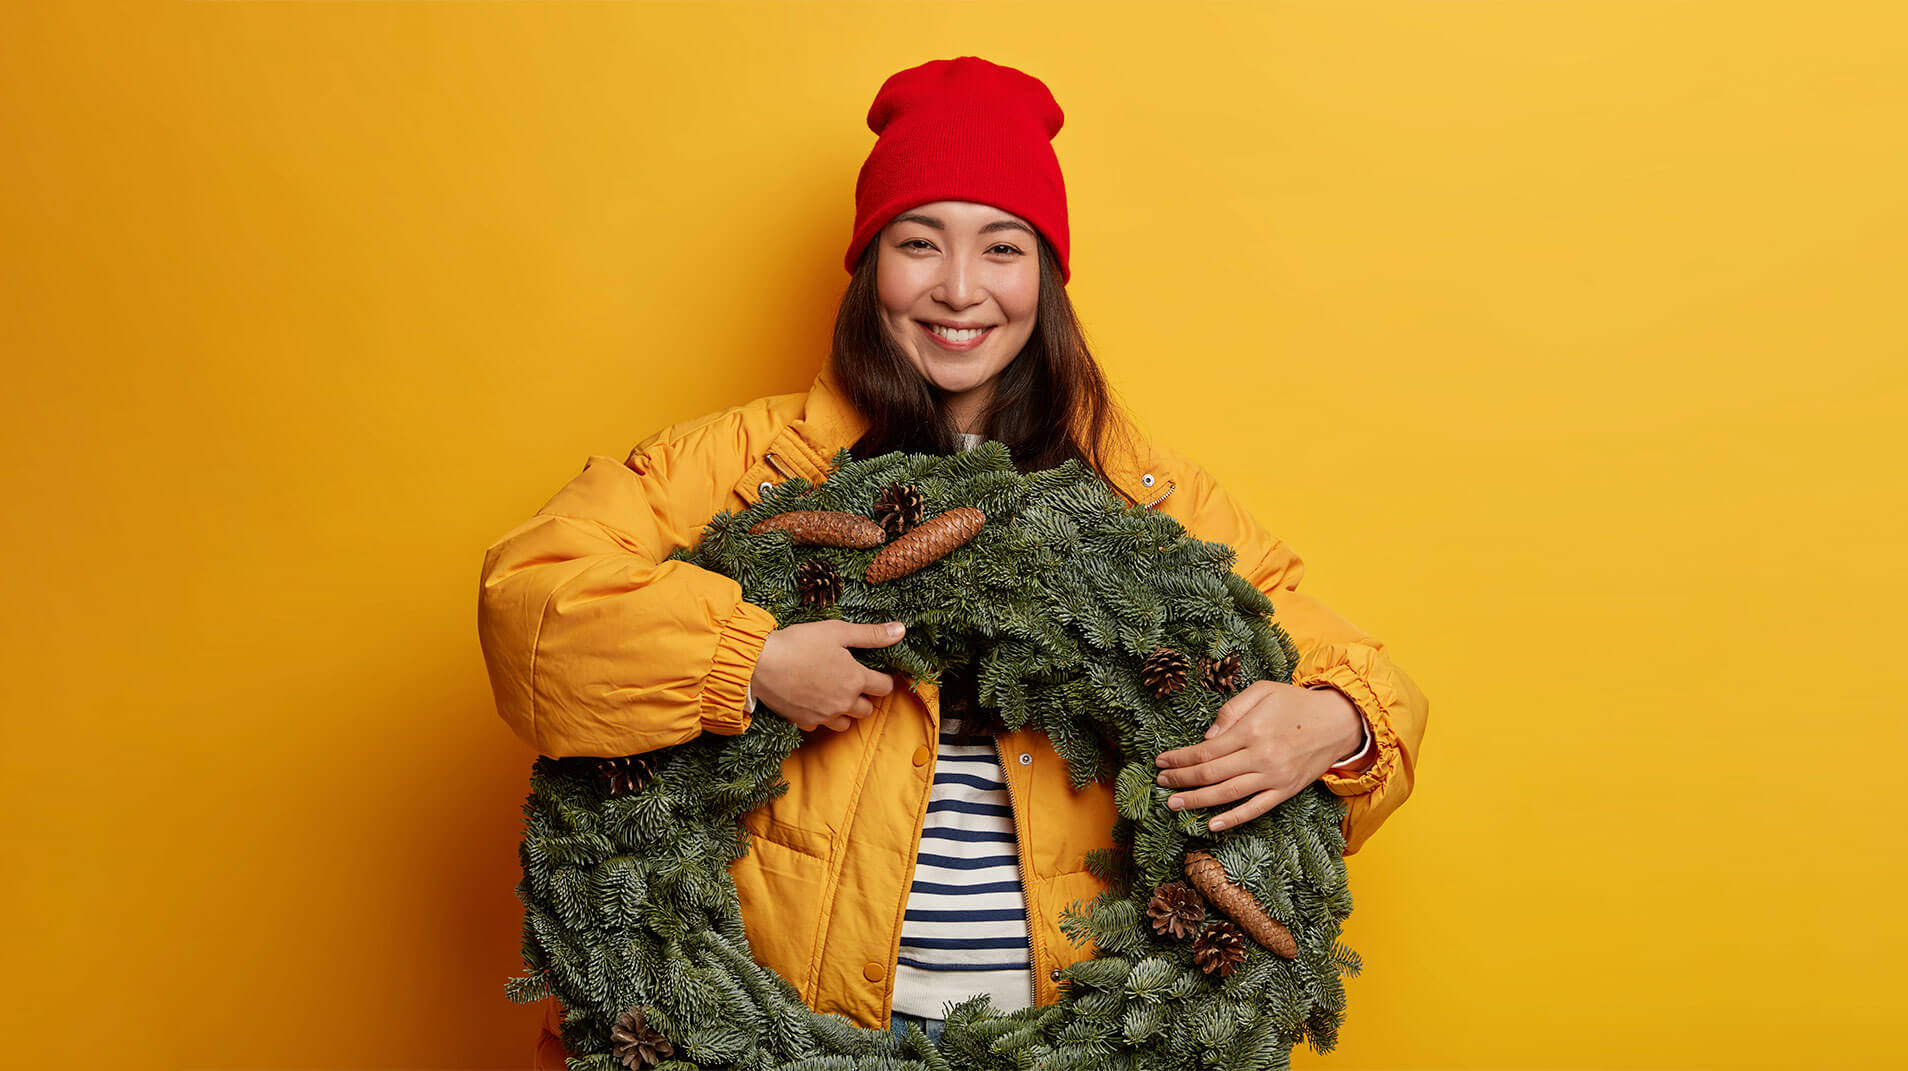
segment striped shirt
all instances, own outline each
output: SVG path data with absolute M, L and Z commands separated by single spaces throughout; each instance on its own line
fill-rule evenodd
M 945 728 L 939 742 L 934 777 L 901 933 L 893 999 L 894 1010 L 931 1018 L 943 1018 L 946 1005 L 985 992 L 1002 1013 L 1027 1007 L 1031 1001 L 1029 936 L 1013 815 L 996 748 L 992 742 L 954 743 Z
M 954 725 L 944 722 L 937 748 L 935 771 L 909 896 L 904 911 L 893 995 L 893 1010 L 930 1018 L 944 1017 L 946 1005 L 985 993 L 999 1012 L 1011 1012 L 1031 1005 L 1030 942 L 1012 809 L 996 747 L 990 740 L 952 743 Z M 979 435 L 962 434 L 962 447 L 969 450 L 983 441 Z

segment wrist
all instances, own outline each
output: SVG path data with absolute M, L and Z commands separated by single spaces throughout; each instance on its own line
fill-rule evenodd
M 1367 720 L 1353 701 L 1334 686 L 1324 683 L 1317 683 L 1306 686 L 1308 690 L 1324 693 L 1332 698 L 1334 708 L 1341 710 L 1347 728 L 1340 736 L 1341 745 L 1334 753 L 1342 756 L 1329 767 L 1334 772 L 1360 765 L 1373 749 L 1373 737 Z

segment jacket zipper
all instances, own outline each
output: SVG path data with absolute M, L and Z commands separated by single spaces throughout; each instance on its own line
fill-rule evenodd
M 1154 508 L 1167 497 L 1171 495 L 1176 489 L 1176 481 L 1169 480 L 1169 486 L 1165 492 L 1144 507 L 1149 510 Z
M 1021 839 L 1015 797 L 1008 771 L 1005 753 L 1002 749 L 1000 736 L 996 733 L 994 740 L 997 756 L 1001 764 L 1016 835 L 1016 866 L 1022 890 L 1023 910 L 1028 937 L 1029 965 L 1028 972 L 1030 1007 L 1038 1006 L 1036 971 L 1037 967 L 1032 930 L 1032 913 L 1027 908 L 1025 869 L 1022 857 L 1024 846 Z
M 768 451 L 764 457 L 767 461 L 784 480 L 792 478 L 792 475 L 782 467 L 773 451 Z

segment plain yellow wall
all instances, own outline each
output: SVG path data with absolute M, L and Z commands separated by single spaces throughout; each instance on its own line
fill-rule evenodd
M 1908 24 L 1894 4 L 1579 0 L 1352 0 L 1279 4 L 202 2 L 8 5 L 0 21 L 0 342 L 5 354 L 4 784 L 7 1065 L 176 1069 L 526 1067 L 537 1014 L 501 996 L 519 966 L 516 844 L 530 755 L 495 716 L 474 634 L 481 551 L 599 453 L 619 456 L 650 430 L 763 394 L 804 389 L 825 353 L 872 94 L 888 73 L 929 59 L 978 53 L 1046 79 L 1069 116 L 1055 144 L 1070 183 L 1075 302 L 1120 394 L 1157 437 L 1205 463 L 1308 560 L 1308 587 L 1385 641 L 1433 701 L 1416 796 L 1351 864 L 1358 903 L 1347 938 L 1365 957 L 1339 1050 L 1295 1059 L 1315 1068 L 1842 1068 L 1902 1066 L 1902 824 L 1908 299 Z

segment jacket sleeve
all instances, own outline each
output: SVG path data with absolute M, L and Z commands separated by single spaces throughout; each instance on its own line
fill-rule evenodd
M 624 462 L 597 455 L 537 513 L 486 549 L 479 598 L 479 636 L 498 712 L 519 737 L 540 753 L 554 757 L 631 755 L 682 743 L 705 731 L 736 735 L 751 723 L 743 705 L 756 660 L 776 620 L 767 610 L 743 600 L 739 584 L 727 576 L 665 557 L 694 538 L 716 509 L 705 473 L 671 480 L 675 447 L 653 435 Z
M 1192 466 L 1189 528 L 1198 538 L 1228 543 L 1239 553 L 1235 571 L 1267 595 L 1275 608 L 1273 620 L 1288 634 L 1300 655 L 1291 680 L 1295 686 L 1331 685 L 1354 703 L 1371 729 L 1377 749 L 1376 760 L 1356 775 L 1325 774 L 1321 779 L 1333 793 L 1346 798 L 1348 809 L 1344 826 L 1347 856 L 1356 852 L 1410 794 L 1428 713 L 1428 701 L 1415 682 L 1392 661 L 1383 644 L 1308 593 L 1298 591 L 1305 564 L 1285 541 L 1269 534 L 1245 509 L 1202 470 Z

